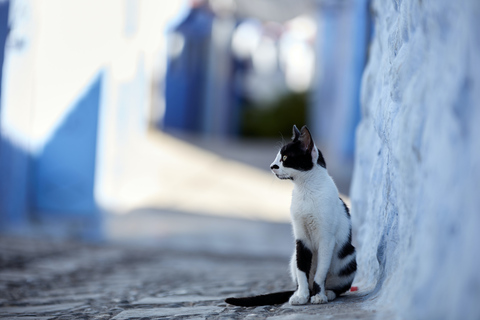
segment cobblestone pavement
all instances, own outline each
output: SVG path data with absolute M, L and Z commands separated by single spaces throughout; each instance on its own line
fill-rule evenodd
M 289 305 L 246 308 L 227 305 L 223 300 L 230 296 L 239 296 L 293 289 L 287 271 L 288 259 L 284 257 L 255 256 L 182 250 L 173 250 L 142 246 L 128 246 L 116 244 L 104 245 L 90 245 L 75 243 L 53 242 L 3 237 L 0 241 L 0 319 L 113 319 L 117 320 L 130 319 L 320 319 L 375 319 L 375 312 L 364 309 L 364 298 L 361 293 L 350 294 L 326 305 L 310 305 L 295 307 Z

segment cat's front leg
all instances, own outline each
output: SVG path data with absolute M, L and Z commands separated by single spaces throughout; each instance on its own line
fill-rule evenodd
M 327 296 L 324 291 L 323 293 L 319 284 L 318 286 L 318 283 L 314 282 L 313 290 L 313 294 L 311 298 L 311 303 L 314 304 L 321 304 L 326 303 L 329 301 Z
M 309 293 L 301 292 L 299 291 L 301 290 L 298 290 L 290 297 L 289 302 L 292 305 L 303 305 L 307 303 L 309 298 Z
M 317 263 L 317 267 L 314 279 L 312 296 L 311 299 L 311 303 L 316 304 L 320 304 L 327 303 L 329 300 L 326 294 L 325 286 L 326 278 L 328 271 L 330 267 L 335 244 L 335 242 L 331 240 L 329 241 L 324 239 L 320 242 L 318 259 Z
M 290 297 L 289 302 L 292 305 L 302 305 L 307 303 L 309 299 L 310 295 L 308 284 L 308 277 L 310 273 L 311 264 L 312 260 L 312 253 L 310 249 L 305 246 L 304 242 L 300 240 L 296 240 L 296 250 L 293 258 L 292 259 L 292 273 L 296 275 L 297 289 L 294 294 Z
M 289 303 L 292 305 L 302 305 L 307 303 L 310 297 L 310 293 L 308 287 L 308 280 L 304 272 L 296 268 L 297 280 L 297 289 L 291 297 L 290 296 Z

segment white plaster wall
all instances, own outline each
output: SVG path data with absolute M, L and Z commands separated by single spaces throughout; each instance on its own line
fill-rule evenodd
M 361 289 L 370 290 L 374 307 L 387 307 L 400 319 L 480 319 L 480 156 L 480 1 L 476 0 L 378 0 L 373 2 L 375 33 L 362 83 L 362 120 L 357 132 L 355 169 L 351 192 L 354 225 L 359 241 L 359 270 L 357 281 Z

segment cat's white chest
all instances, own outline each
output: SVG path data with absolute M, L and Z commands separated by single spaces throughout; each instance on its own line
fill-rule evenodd
M 322 197 L 314 192 L 303 189 L 298 188 L 294 188 L 292 195 L 292 200 L 290 209 L 292 218 L 299 218 L 307 215 L 314 216 L 318 216 L 320 207 L 320 205 L 318 202 Z
M 292 197 L 291 210 L 292 225 L 294 233 L 297 237 L 301 237 L 309 240 L 313 244 L 321 227 L 321 220 L 318 203 L 316 205 L 316 199 L 311 197 L 307 194 L 300 192 L 294 190 Z

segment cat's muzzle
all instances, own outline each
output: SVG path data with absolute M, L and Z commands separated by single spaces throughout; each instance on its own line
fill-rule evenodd
M 280 175 L 276 173 L 275 172 L 276 177 L 282 180 L 293 180 L 293 178 L 289 176 L 285 175 Z

